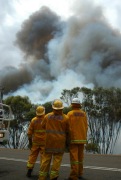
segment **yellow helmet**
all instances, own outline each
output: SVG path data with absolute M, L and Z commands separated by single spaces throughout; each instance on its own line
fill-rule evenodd
M 64 108 L 63 103 L 60 99 L 55 99 L 52 104 L 52 108 L 56 110 L 60 110 Z
M 39 116 L 46 114 L 45 113 L 45 107 L 41 106 L 38 106 L 36 110 L 36 115 Z

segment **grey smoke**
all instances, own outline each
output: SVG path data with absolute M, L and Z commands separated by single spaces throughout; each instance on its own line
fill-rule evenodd
M 104 16 L 102 7 L 96 6 L 90 1 L 78 1 L 73 7 L 73 15 L 64 22 L 59 16 L 47 7 L 43 7 L 38 11 L 34 13 L 27 19 L 23 23 L 20 29 L 16 35 L 16 40 L 15 44 L 19 47 L 24 54 L 24 63 L 17 68 L 13 67 L 8 67 L 0 71 L 0 75 L 2 84 L 5 84 L 6 88 L 5 92 L 6 94 L 11 91 L 14 95 L 18 94 L 23 95 L 28 95 L 34 99 L 31 99 L 35 102 L 39 100 L 44 101 L 59 97 L 63 89 L 70 89 L 74 87 L 81 86 L 94 87 L 92 86 L 113 87 L 121 87 L 121 54 L 120 50 L 121 44 L 121 36 L 120 32 L 112 27 Z
M 25 52 L 26 56 L 30 58 L 30 56 L 37 59 L 44 58 L 45 58 L 46 50 L 47 43 L 54 37 L 54 33 L 58 30 L 58 23 L 60 18 L 53 12 L 47 7 L 42 7 L 41 9 L 30 16 L 22 25 L 21 32 L 20 30 L 17 34 L 17 40 L 16 42 L 23 51 Z

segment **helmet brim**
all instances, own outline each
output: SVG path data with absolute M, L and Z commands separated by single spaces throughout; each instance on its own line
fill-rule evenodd
M 36 115 L 39 116 L 46 114 L 44 113 L 46 112 L 41 113 L 37 113 L 36 111 Z
M 61 110 L 65 107 L 63 106 L 59 108 L 55 107 L 52 105 L 52 108 L 56 110 Z

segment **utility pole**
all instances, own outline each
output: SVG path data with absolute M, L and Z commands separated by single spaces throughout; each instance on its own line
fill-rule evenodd
M 3 99 L 4 87 L 3 88 L 0 84 L 0 103 L 2 103 Z

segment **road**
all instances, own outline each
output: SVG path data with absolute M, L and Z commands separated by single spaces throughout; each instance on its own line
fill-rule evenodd
M 36 180 L 38 179 L 39 167 L 39 160 L 38 158 L 33 172 L 33 176 L 31 178 L 27 178 L 26 175 L 26 171 L 27 171 L 26 167 L 26 163 L 28 158 L 29 152 L 29 150 L 16 150 L 6 149 L 0 148 L 0 180 L 29 180 L 27 179 Z M 85 154 L 84 165 L 84 177 L 88 180 L 121 180 L 121 155 L 101 155 Z M 68 177 L 70 171 L 69 154 L 70 153 L 65 153 L 63 159 L 60 170 L 60 175 L 58 179 L 59 180 L 63 180 Z

